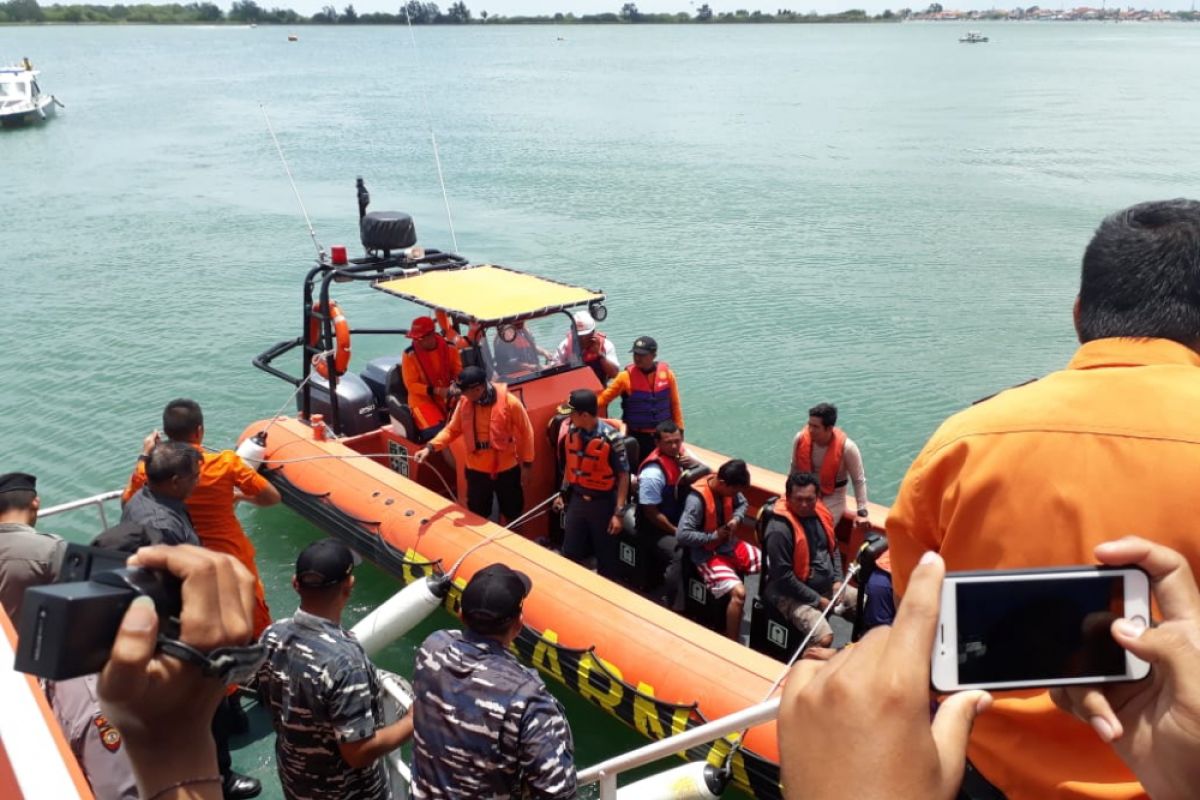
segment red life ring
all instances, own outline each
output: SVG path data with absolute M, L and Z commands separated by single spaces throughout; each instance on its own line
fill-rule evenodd
M 334 369 L 338 376 L 345 374 L 351 357 L 350 338 L 350 326 L 336 301 L 330 301 L 332 321 L 335 337 L 334 360 Z M 321 340 L 321 321 L 315 316 L 311 316 L 307 343 L 312 347 L 318 347 Z M 327 358 L 323 355 L 319 354 L 312 357 L 312 366 L 321 377 L 328 379 Z M 319 301 L 313 304 L 311 311 L 315 315 L 321 313 L 321 306 Z

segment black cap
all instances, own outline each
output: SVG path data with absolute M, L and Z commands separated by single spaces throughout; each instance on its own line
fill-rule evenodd
M 480 367 L 471 365 L 462 369 L 458 376 L 457 381 L 460 388 L 464 390 L 477 386 L 485 384 L 487 380 L 486 372 Z
M 92 541 L 91 546 L 133 553 L 142 547 L 160 544 L 164 541 L 162 535 L 158 529 L 131 521 L 125 521 L 103 531 Z
M 632 353 L 641 355 L 657 353 L 658 347 L 656 340 L 648 336 L 641 336 L 636 339 L 631 350 Z
M 475 573 L 462 592 L 461 609 L 463 620 L 470 626 L 493 630 L 498 624 L 511 622 L 520 612 L 524 598 L 530 593 L 531 581 L 524 573 L 513 570 L 500 562 L 488 566 Z
M 15 472 L 0 475 L 0 493 L 4 493 L 16 491 L 31 491 L 36 493 L 36 477 L 27 473 Z
M 346 545 L 337 539 L 327 538 L 312 543 L 301 552 L 296 562 L 295 576 L 300 585 L 305 588 L 322 588 L 339 584 L 350 575 L 355 565 L 361 563 L 361 559 Z
M 572 411 L 587 413 L 593 415 L 597 415 L 598 411 L 598 401 L 597 396 L 594 391 L 587 389 L 579 389 L 571 392 L 568 400 L 567 407 Z

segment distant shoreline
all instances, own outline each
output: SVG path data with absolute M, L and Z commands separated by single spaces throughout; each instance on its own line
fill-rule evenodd
M 716 25 L 769 24 L 861 24 L 914 22 L 1095 22 L 1200 21 L 1200 12 L 1081 8 L 1053 10 L 1036 7 L 962 12 L 945 9 L 937 2 L 918 12 L 908 8 L 871 15 L 858 8 L 830 14 L 800 13 L 782 9 L 774 13 L 756 11 L 715 12 L 706 2 L 693 12 L 642 14 L 633 2 L 625 2 L 618 12 L 577 15 L 573 12 L 534 16 L 493 16 L 482 10 L 476 17 L 462 0 L 452 3 L 444 13 L 436 3 L 410 0 L 395 14 L 384 12 L 357 13 L 351 3 L 340 12 L 331 4 L 309 17 L 290 9 L 260 7 L 255 0 L 234 0 L 228 13 L 210 0 L 186 4 L 140 5 L 39 5 L 37 0 L 0 0 L 0 26 L 23 25 L 213 25 L 243 26 L 272 25 L 409 25 L 458 26 L 533 25 L 573 26 L 578 25 Z

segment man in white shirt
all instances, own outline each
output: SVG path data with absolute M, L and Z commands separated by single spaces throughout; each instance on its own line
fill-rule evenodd
M 865 472 L 859 447 L 836 424 L 838 416 L 837 408 L 830 403 L 821 403 L 809 409 L 809 422 L 794 438 L 790 472 L 814 473 L 819 476 L 822 501 L 831 513 L 835 526 L 843 519 L 846 507 L 846 486 L 852 482 L 857 506 L 856 527 L 869 527 L 869 513 Z
M 596 330 L 596 322 L 589 312 L 583 310 L 574 314 L 574 335 L 569 333 L 558 346 L 555 356 L 556 363 L 565 364 L 571 361 L 575 339 L 579 344 L 579 352 L 583 362 L 593 370 L 602 386 L 606 386 L 610 380 L 620 372 L 620 363 L 613 343 L 602 333 Z

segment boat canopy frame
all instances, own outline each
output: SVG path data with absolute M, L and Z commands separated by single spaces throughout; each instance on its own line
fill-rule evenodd
M 488 264 L 473 265 L 464 257 L 448 251 L 412 249 L 374 253 L 336 265 L 324 250 L 306 274 L 303 285 L 300 336 L 280 341 L 252 359 L 253 366 L 296 387 L 300 400 L 300 418 L 307 420 L 312 416 L 314 358 L 324 359 L 330 412 L 325 422 L 337 437 L 343 435 L 337 387 L 339 378 L 336 368 L 336 334 L 331 306 L 331 283 L 365 282 L 385 293 L 423 305 L 456 324 L 465 324 L 479 330 L 585 307 L 600 321 L 606 316 L 603 293 L 500 266 Z M 453 308 L 448 300 L 456 295 L 441 284 L 453 284 L 463 277 L 475 284 L 474 291 L 495 289 L 503 279 L 521 281 L 526 292 L 537 287 L 554 297 L 554 302 L 517 303 L 525 297 L 522 292 L 501 293 L 511 305 L 497 317 L 494 313 L 482 318 L 472 313 L 471 307 Z M 301 349 L 301 372 L 297 377 L 272 364 L 278 358 L 296 349 Z M 349 335 L 408 335 L 408 327 L 391 328 L 350 328 Z M 359 178 L 359 214 L 361 223 L 369 201 Z M 495 301 L 496 297 L 476 296 L 474 310 L 480 311 L 482 301 Z M 456 280 L 438 281 L 428 280 L 442 273 L 453 273 Z M 309 335 L 315 326 L 318 334 L 314 342 Z

